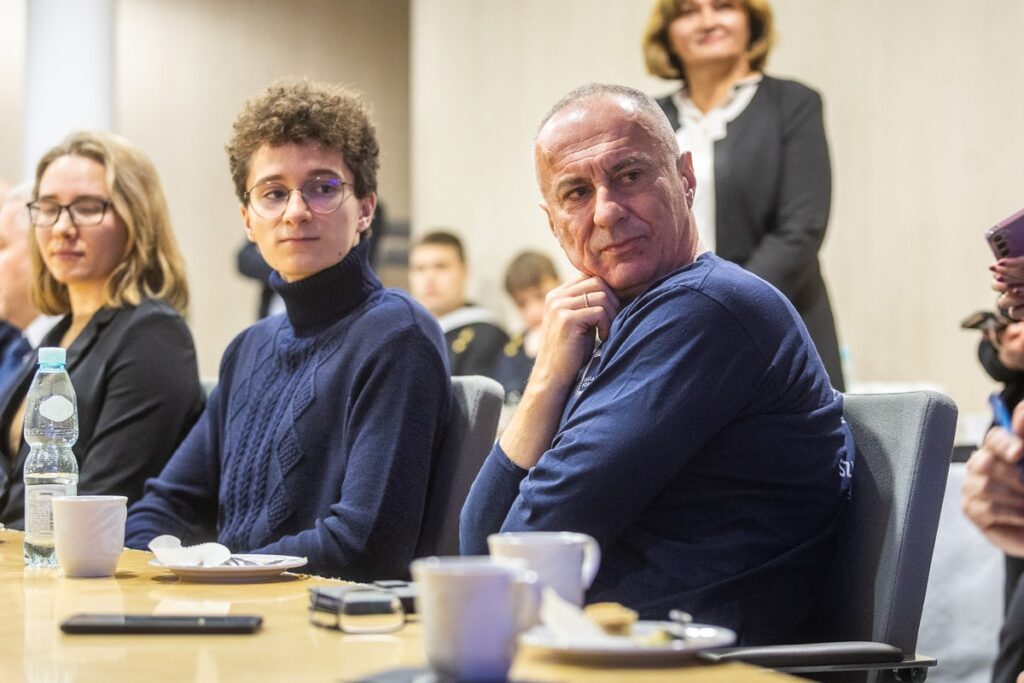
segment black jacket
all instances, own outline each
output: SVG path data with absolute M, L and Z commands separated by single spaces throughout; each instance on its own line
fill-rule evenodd
M 831 170 L 820 95 L 801 83 L 764 76 L 747 108 L 728 125 L 726 138 L 715 142 L 716 253 L 765 279 L 784 293 L 797 309 L 809 331 L 835 388 L 844 390 L 835 323 L 818 259 L 830 212 Z M 658 100 L 675 131 L 680 127 L 678 111 L 670 95 Z
M 193 338 L 183 319 L 173 308 L 161 302 L 145 300 L 138 307 L 100 308 L 68 349 L 68 371 L 77 396 L 79 437 L 73 449 L 79 464 L 79 494 L 117 494 L 129 497 L 129 504 L 141 497 L 145 480 L 158 474 L 202 411 L 205 398 L 199 380 Z M 0 522 L 17 529 L 23 526 L 24 488 L 21 474 L 29 448 L 23 441 L 14 459 L 8 451 L 11 421 L 23 401 L 35 371 L 35 366 L 27 367 L 0 401 Z M 49 332 L 40 346 L 58 346 L 72 319 L 68 315 Z

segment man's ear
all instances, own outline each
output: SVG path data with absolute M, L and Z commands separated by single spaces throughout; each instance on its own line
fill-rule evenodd
M 255 231 L 251 224 L 251 216 L 245 204 L 241 204 L 240 207 L 240 212 L 243 219 L 245 233 L 248 240 L 254 243 L 256 242 Z
M 377 203 L 377 197 L 376 193 L 369 193 L 368 195 L 360 199 L 360 213 L 357 228 L 357 232 L 361 234 L 370 228 L 374 216 Z
M 693 198 L 696 188 L 696 180 L 692 162 L 692 157 L 691 152 L 687 151 L 682 153 L 677 161 L 677 169 L 680 175 L 686 181 L 686 187 L 687 201 L 688 205 L 692 205 Z
M 538 205 L 545 213 L 549 225 L 549 229 L 558 242 L 561 247 L 562 244 L 559 233 L 555 228 L 552 215 L 550 210 L 544 201 Z

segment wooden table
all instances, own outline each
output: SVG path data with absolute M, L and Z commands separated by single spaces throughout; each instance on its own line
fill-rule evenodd
M 287 580 L 254 584 L 215 584 L 186 582 L 159 568 L 149 566 L 152 554 L 127 550 L 121 557 L 115 577 L 98 579 L 64 578 L 58 570 L 26 570 L 23 565 L 21 532 L 0 531 L 0 680 L 37 682 L 70 681 L 77 683 L 131 681 L 219 683 L 299 680 L 313 682 L 354 681 L 388 669 L 426 667 L 420 624 L 412 621 L 398 633 L 383 635 L 347 635 L 313 626 L 307 622 L 308 587 L 336 582 L 318 577 L 289 575 Z M 255 635 L 111 636 L 61 634 L 58 623 L 72 614 L 81 612 L 154 613 L 211 613 L 260 614 L 264 619 L 262 630 Z M 728 683 L 784 681 L 793 678 L 739 664 L 677 666 L 670 668 L 600 668 L 554 662 L 521 649 L 510 677 L 517 681 L 658 681 Z

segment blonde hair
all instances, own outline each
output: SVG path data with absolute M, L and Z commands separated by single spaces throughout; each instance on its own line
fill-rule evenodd
M 183 261 L 171 228 L 166 201 L 155 167 L 145 155 L 121 137 L 105 132 L 83 131 L 71 135 L 44 154 L 37 166 L 33 197 L 38 198 L 40 180 L 51 162 L 65 156 L 77 156 L 93 160 L 104 167 L 106 184 L 111 196 L 112 207 L 127 232 L 126 253 L 107 278 L 105 306 L 115 308 L 138 304 L 145 298 L 163 300 L 183 314 L 188 305 L 188 290 Z M 46 314 L 62 314 L 70 311 L 68 288 L 54 278 L 43 261 L 36 239 L 35 230 L 30 230 L 33 273 L 32 298 L 38 308 Z
M 672 50 L 668 35 L 669 26 L 681 13 L 681 0 L 655 0 L 642 42 L 647 70 L 651 74 L 667 80 L 685 79 L 685 66 L 680 59 Z M 763 71 L 770 51 L 775 41 L 774 25 L 771 7 L 767 0 L 740 0 L 747 14 L 750 30 L 750 43 L 747 49 L 747 56 L 752 69 L 759 72 Z

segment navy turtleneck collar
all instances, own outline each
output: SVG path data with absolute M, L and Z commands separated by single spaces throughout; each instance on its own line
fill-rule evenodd
M 362 303 L 372 292 L 382 288 L 382 284 L 373 272 L 368 263 L 369 239 L 362 239 L 340 262 L 304 279 L 294 282 L 285 282 L 276 271 L 271 274 L 270 285 L 284 300 L 289 321 L 299 335 L 318 332 L 339 320 Z

